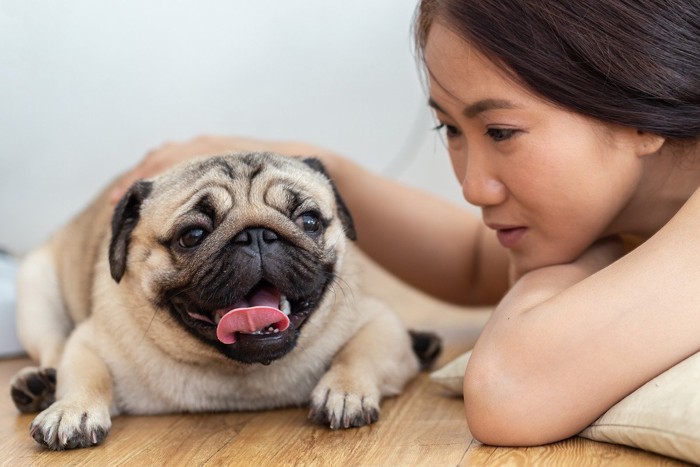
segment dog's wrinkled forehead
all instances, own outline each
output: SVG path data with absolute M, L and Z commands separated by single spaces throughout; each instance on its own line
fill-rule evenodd
M 192 211 L 197 211 L 211 217 L 215 217 L 236 207 L 266 206 L 289 218 L 300 209 L 313 209 L 330 218 L 335 203 L 332 186 L 326 176 L 310 167 L 300 160 L 269 153 L 241 153 L 196 160 L 182 165 L 154 180 L 154 190 L 151 202 L 157 201 L 160 206 L 169 205 L 173 216 L 177 217 Z
M 269 153 L 241 153 L 197 159 L 178 166 L 152 180 L 138 180 L 116 206 L 112 220 L 112 236 L 109 249 L 111 275 L 118 283 L 126 271 L 129 252 L 137 248 L 139 258 L 148 258 L 152 253 L 154 244 L 179 254 L 185 254 L 183 249 L 194 252 L 202 260 L 219 250 L 222 245 L 251 229 L 261 229 L 271 231 L 286 241 L 306 250 L 330 252 L 343 248 L 345 239 L 356 240 L 356 233 L 351 215 L 320 162 L 312 158 L 301 159 L 289 158 Z M 198 243 L 188 245 L 193 237 Z

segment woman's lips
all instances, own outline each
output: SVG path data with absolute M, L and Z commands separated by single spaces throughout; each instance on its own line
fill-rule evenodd
M 512 228 L 497 228 L 497 237 L 502 246 L 506 248 L 511 248 L 515 246 L 521 239 L 527 231 L 527 227 L 516 227 Z

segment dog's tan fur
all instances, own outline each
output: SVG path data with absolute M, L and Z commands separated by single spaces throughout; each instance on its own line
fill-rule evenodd
M 140 207 L 138 221 L 130 235 L 122 277 L 113 278 L 115 266 L 109 253 L 111 238 L 109 227 L 113 211 L 107 199 L 108 188 L 79 216 L 23 261 L 19 279 L 18 320 L 21 340 L 39 366 L 22 370 L 15 378 L 12 392 L 26 390 L 29 380 L 38 378 L 48 387 L 52 383 L 47 368 L 58 369 L 54 403 L 49 388 L 30 409 L 43 409 L 30 428 L 35 440 L 55 450 L 99 444 L 111 426 L 110 415 L 260 409 L 309 403 L 312 418 L 336 428 L 361 425 L 376 420 L 381 396 L 396 395 L 420 367 L 407 332 L 395 314 L 379 301 L 364 295 L 356 284 L 355 246 L 346 237 L 347 226 L 339 218 L 340 203 L 327 176 L 300 161 L 267 154 L 248 155 L 259 172 L 254 176 L 233 179 L 199 161 L 189 162 L 157 177 Z M 321 261 L 334 261 L 335 278 L 316 309 L 303 326 L 294 349 L 269 364 L 237 362 L 190 333 L 172 314 L 156 305 L 162 286 L 194 275 L 201 261 L 247 226 L 263 226 L 273 229 L 300 249 L 313 250 Z M 188 266 L 180 265 L 163 240 L 173 237 L 173 229 L 203 191 L 208 191 L 221 222 L 201 248 Z M 287 187 L 299 188 L 330 221 L 320 242 L 309 237 L 283 214 Z M 238 154 L 220 158 L 238 172 L 246 172 Z

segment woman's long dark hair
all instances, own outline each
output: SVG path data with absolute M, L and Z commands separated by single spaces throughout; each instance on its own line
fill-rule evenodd
M 700 0 L 422 0 L 418 8 L 414 29 L 418 53 L 424 50 L 431 25 L 437 21 L 451 29 L 504 69 L 510 76 L 550 102 L 573 111 L 607 122 L 619 124 L 663 136 L 672 140 L 694 140 L 700 137 Z

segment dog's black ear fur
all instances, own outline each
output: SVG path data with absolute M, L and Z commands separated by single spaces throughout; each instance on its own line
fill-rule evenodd
M 330 182 L 335 196 L 338 212 L 338 216 L 344 228 L 347 237 L 352 240 L 356 240 L 357 238 L 356 232 L 351 214 L 345 203 L 339 193 L 332 179 L 325 168 L 319 158 L 309 157 L 301 159 L 306 165 L 323 174 Z
M 118 284 L 125 273 L 128 248 L 132 233 L 139 220 L 141 206 L 143 202 L 150 194 L 152 187 L 152 182 L 143 180 L 139 180 L 133 184 L 127 192 L 121 199 L 115 208 L 112 220 L 112 236 L 109 249 L 109 260 L 111 276 Z

